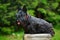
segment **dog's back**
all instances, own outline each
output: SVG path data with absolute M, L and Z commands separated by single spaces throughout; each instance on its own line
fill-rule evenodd
M 44 20 L 40 18 L 35 18 L 37 17 L 30 16 L 29 21 L 31 23 L 35 23 L 41 25 L 47 25 L 51 27 L 52 27 L 52 24 L 47 22 L 47 21 Z

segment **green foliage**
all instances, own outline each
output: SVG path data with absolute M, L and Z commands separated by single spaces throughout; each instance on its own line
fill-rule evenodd
M 58 0 L 54 0 L 56 1 L 50 0 L 0 0 L 0 25 L 2 32 L 7 32 L 8 34 L 12 32 L 11 27 L 12 26 L 14 27 L 12 29 L 14 30 L 16 26 L 17 29 L 16 22 L 16 13 L 18 12 L 17 9 L 18 7 L 18 9 L 25 4 L 27 6 L 28 10 L 27 12 L 29 12 L 27 13 L 33 16 L 36 16 L 34 14 L 36 6 L 37 7 L 38 6 L 37 10 L 45 15 L 45 18 L 43 18 L 49 22 L 53 23 L 55 25 L 55 24 L 60 24 L 60 14 L 59 16 L 60 12 L 57 10 L 60 9 L 60 5 L 59 7 L 60 3 L 59 4 L 60 1 Z M 58 26 L 59 29 L 59 25 Z M 37 14 L 38 14 L 38 13 L 37 12 Z M 56 26 L 54 26 L 54 27 L 55 27 Z M 7 27 L 8 27 L 8 28 L 7 29 Z
M 39 11 L 43 13 L 46 14 L 46 10 L 43 8 L 38 8 L 38 12 Z
M 40 1 L 46 5 L 47 4 L 47 0 L 42 0 Z
M 11 34 L 12 30 L 9 28 L 4 27 L 2 28 L 1 29 L 2 32 L 0 33 L 5 34 Z
M 51 5 L 53 9 L 56 9 L 58 6 L 59 5 L 58 2 L 54 2 L 56 3 L 52 3 Z
M 1 34 L 12 34 L 12 35 L 6 35 L 5 37 L 4 35 L 2 36 L 2 35 L 0 35 L 0 40 L 20 40 L 21 39 L 22 40 L 22 37 L 23 37 L 23 33 L 24 32 L 23 29 L 19 27 L 16 25 L 16 14 L 18 12 L 18 9 L 25 4 L 27 6 L 28 10 L 27 13 L 30 14 L 30 15 L 35 16 L 34 12 L 35 12 L 35 9 L 40 12 L 44 14 L 45 17 L 44 17 L 44 20 L 45 20 L 53 24 L 54 28 L 57 28 L 55 29 L 55 35 L 52 40 L 60 40 L 60 30 L 57 30 L 60 29 L 60 0 L 0 0 L 0 32 Z M 18 32 L 15 32 L 16 29 Z M 36 7 L 37 7 L 37 10 Z M 37 14 L 39 14 L 37 13 Z M 37 6 L 38 6 L 38 7 Z M 15 33 L 14 33 L 15 32 Z M 19 33 L 20 33 L 20 34 Z
M 28 10 L 28 14 L 32 16 L 36 16 L 34 14 L 34 10 Z

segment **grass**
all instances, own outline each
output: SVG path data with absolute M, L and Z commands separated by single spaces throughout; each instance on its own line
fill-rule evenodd
M 12 33 L 12 35 L 0 35 L 0 40 L 23 40 L 23 32 L 19 32 L 21 33 L 18 32 L 16 33 Z
M 60 40 L 60 29 L 55 29 L 55 36 L 51 39 L 54 40 Z
M 12 33 L 12 35 L 0 35 L 0 40 L 23 40 L 23 32 L 18 32 L 16 33 Z M 53 40 L 60 40 L 60 30 L 56 29 L 54 29 L 56 34 L 55 35 L 52 39 Z

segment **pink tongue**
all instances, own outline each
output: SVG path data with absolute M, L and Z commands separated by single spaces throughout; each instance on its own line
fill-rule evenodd
M 18 25 L 20 25 L 20 22 L 18 22 Z

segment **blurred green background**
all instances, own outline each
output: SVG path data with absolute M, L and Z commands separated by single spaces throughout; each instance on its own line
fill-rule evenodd
M 37 16 L 35 17 L 41 18 L 53 24 L 54 29 L 56 34 L 55 35 L 52 39 L 53 40 L 60 40 L 60 0 L 0 0 L 0 40 L 22 40 L 24 33 L 23 29 L 19 26 L 16 25 L 16 14 L 18 11 L 18 9 L 24 5 L 26 5 L 28 10 L 27 12 L 32 16 Z

